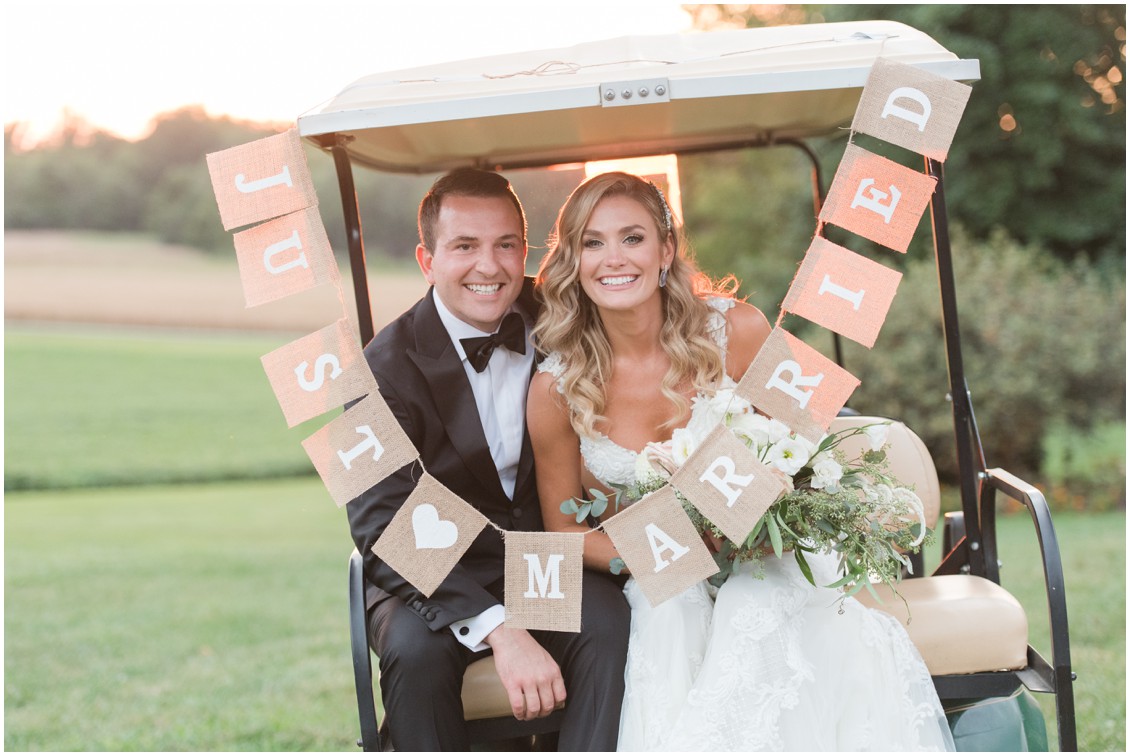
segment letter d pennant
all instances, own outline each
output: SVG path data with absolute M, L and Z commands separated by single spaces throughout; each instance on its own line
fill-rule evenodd
M 568 632 L 579 632 L 581 628 L 581 609 L 584 533 L 552 533 L 508 531 L 504 535 L 505 553 L 505 622 L 508 627 Z

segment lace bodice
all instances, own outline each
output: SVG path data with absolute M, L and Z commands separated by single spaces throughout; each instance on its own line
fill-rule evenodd
M 594 436 L 585 436 L 580 439 L 580 449 L 585 466 L 595 478 L 606 485 L 630 486 L 636 482 L 638 452 L 619 445 L 605 434 L 594 431 Z M 706 301 L 711 309 L 707 327 L 710 336 L 724 356 L 728 345 L 725 313 L 734 306 L 735 300 L 727 298 L 713 297 Z M 557 389 L 563 393 L 562 379 L 566 366 L 560 354 L 553 352 L 538 367 L 539 372 L 551 373 L 557 380 Z M 703 411 L 704 403 L 696 402 L 692 407 L 691 423 L 695 421 L 696 413 Z M 730 376 L 724 376 L 722 387 L 731 387 L 735 385 Z

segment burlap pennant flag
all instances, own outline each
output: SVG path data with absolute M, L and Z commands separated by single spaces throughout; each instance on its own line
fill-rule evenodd
M 343 319 L 275 350 L 260 359 L 278 400 L 287 423 L 291 427 L 377 390 L 377 383 L 347 320 Z
M 819 237 L 815 237 L 782 304 L 782 310 L 794 313 L 870 348 L 874 344 L 897 290 L 902 274 Z
M 506 530 L 504 539 L 505 551 L 505 622 L 508 627 L 568 632 L 579 632 L 581 627 L 581 607 L 584 533 L 518 532 Z
M 448 575 L 488 523 L 487 518 L 425 472 L 416 487 L 397 512 L 371 550 L 383 561 L 425 595 L 430 596 Z
M 224 230 L 229 230 L 281 216 L 317 204 L 317 198 L 297 130 L 291 129 L 283 133 L 207 155 L 206 159 Z
M 780 328 L 775 327 L 736 388 L 736 392 L 764 413 L 784 423 L 801 436 L 816 443 L 861 381 L 803 342 Z
M 763 463 L 724 424 L 718 424 L 670 480 L 671 485 L 733 542 L 742 543 L 765 512 L 786 489 L 783 480 Z
M 374 392 L 303 441 L 303 446 L 336 504 L 342 506 L 408 463 L 418 459 L 418 453 L 379 393 Z
M 615 545 L 621 557 L 653 607 L 682 592 L 694 584 L 716 573 L 718 566 L 684 511 L 673 488 L 667 485 L 628 507 L 603 523 L 603 528 Z
M 317 207 L 312 206 L 239 232 L 233 236 L 246 305 L 250 307 L 293 295 L 322 284 L 341 280 L 338 267 Z
M 880 58 L 875 61 L 864 89 L 852 125 L 852 131 L 864 133 L 939 161 L 944 161 L 971 93 L 971 87 L 909 65 Z
M 846 149 L 819 217 L 822 222 L 830 223 L 865 237 L 891 249 L 905 253 L 935 187 L 935 179 L 849 144 Z

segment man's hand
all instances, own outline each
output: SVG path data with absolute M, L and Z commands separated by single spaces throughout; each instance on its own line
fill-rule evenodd
M 566 697 L 564 682 L 557 664 L 526 630 L 507 628 L 501 625 L 485 637 L 485 642 L 492 647 L 497 671 L 508 694 L 514 716 L 519 720 L 531 720 L 549 715 Z

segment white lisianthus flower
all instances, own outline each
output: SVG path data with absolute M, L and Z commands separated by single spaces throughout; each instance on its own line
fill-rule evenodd
M 676 466 L 682 466 L 693 452 L 698 445 L 693 435 L 689 428 L 679 428 L 674 431 L 670 442 L 671 458 Z
M 903 487 L 896 487 L 893 492 L 894 498 L 909 507 L 916 516 L 920 526 L 920 532 L 914 542 L 912 542 L 911 547 L 916 547 L 920 545 L 925 537 L 926 530 L 924 506 L 920 498 L 915 492 L 910 489 Z
M 810 484 L 813 489 L 823 489 L 829 493 L 836 493 L 841 490 L 840 481 L 843 475 L 843 467 L 827 453 L 823 452 L 814 458 L 812 463 L 813 475 Z
M 869 439 L 870 445 L 872 451 L 879 451 L 887 443 L 890 427 L 890 423 L 883 423 L 866 426 L 864 432 Z
M 756 451 L 769 445 L 769 433 L 770 419 L 755 412 L 745 412 L 732 417 L 729 428 L 740 438 L 748 441 Z
M 752 411 L 752 407 L 747 400 L 735 394 L 732 388 L 721 388 L 711 396 L 707 397 L 700 394 L 693 399 L 692 406 L 692 417 L 686 428 L 692 431 L 697 441 L 701 442 L 718 424 L 726 422 L 727 417 L 737 416 L 747 412 Z
M 648 450 L 646 449 L 639 453 L 636 458 L 634 474 L 637 484 L 644 484 L 652 478 L 659 474 L 652 465 L 649 456 Z
M 765 462 L 791 476 L 795 475 L 810 460 L 811 452 L 808 444 L 799 439 L 785 438 L 770 447 Z

